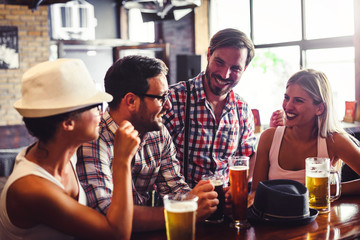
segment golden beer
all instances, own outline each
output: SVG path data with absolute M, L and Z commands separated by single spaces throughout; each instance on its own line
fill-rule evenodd
M 336 170 L 332 170 L 330 164 L 330 159 L 328 158 L 309 157 L 305 159 L 306 167 L 306 186 L 309 192 L 309 207 L 313 208 L 318 210 L 320 214 L 325 213 L 330 211 L 330 203 L 340 197 L 341 191 L 340 186 L 341 182 L 339 174 Z M 335 180 L 336 188 L 336 194 L 333 196 L 330 195 L 330 179 Z M 333 178 L 330 177 L 333 176 Z
M 165 203 L 165 208 L 164 212 L 165 214 L 166 228 L 167 240 L 195 240 L 195 227 L 196 219 L 197 201 L 176 201 L 172 202 Z
M 235 222 L 239 222 L 246 221 L 247 219 L 247 203 L 248 187 L 248 183 L 247 179 L 248 175 L 248 166 L 230 166 L 230 182 L 231 194 L 233 209 L 233 218 Z
M 320 211 L 325 212 L 330 210 L 330 197 L 329 178 L 327 177 L 320 177 L 306 176 L 306 187 L 308 188 L 309 194 L 309 207 L 312 208 L 317 209 Z

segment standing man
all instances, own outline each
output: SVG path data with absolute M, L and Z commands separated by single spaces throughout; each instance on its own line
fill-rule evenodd
M 103 214 L 107 214 L 112 197 L 113 186 L 112 175 L 113 145 L 115 132 L 121 122 L 125 120 L 130 121 L 139 133 L 141 141 L 139 148 L 132 162 L 133 197 L 134 203 L 133 231 L 145 231 L 165 228 L 164 211 L 163 207 L 149 207 L 145 206 L 150 197 L 149 193 L 154 186 L 161 196 L 170 193 L 182 193 L 191 192 L 199 197 L 197 216 L 198 220 L 206 219 L 215 210 L 218 203 L 217 195 L 212 184 L 208 181 L 202 181 L 191 190 L 181 175 L 179 162 L 176 158 L 176 150 L 170 135 L 162 122 L 162 115 L 172 107 L 168 97 L 167 68 L 161 60 L 139 56 L 128 56 L 117 61 L 108 70 L 105 77 L 105 90 L 113 96 L 113 100 L 109 104 L 109 108 L 103 114 L 100 125 L 100 137 L 96 140 L 82 145 L 78 151 L 77 171 L 82 185 L 87 195 L 89 206 L 94 208 Z
M 256 139 L 254 133 L 254 122 L 252 113 L 247 103 L 242 100 L 232 89 L 238 84 L 244 72 L 254 56 L 254 46 L 251 40 L 241 31 L 229 28 L 220 31 L 213 36 L 208 49 L 207 58 L 208 63 L 205 72 L 201 72 L 198 76 L 188 81 L 190 88 L 190 98 L 189 125 L 188 172 L 182 174 L 187 176 L 190 187 L 194 186 L 200 181 L 202 174 L 215 173 L 223 175 L 228 182 L 229 178 L 228 157 L 235 155 L 253 156 Z M 185 110 L 187 94 L 185 81 L 170 87 L 170 100 L 173 106 L 163 117 L 164 123 L 173 139 L 177 150 L 177 158 L 182 161 L 184 156 L 184 147 Z M 250 160 L 250 175 L 253 164 L 253 160 Z

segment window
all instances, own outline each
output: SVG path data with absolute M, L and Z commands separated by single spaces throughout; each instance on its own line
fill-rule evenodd
M 260 119 L 262 124 L 268 124 L 271 115 L 274 110 L 281 108 L 287 80 L 295 72 L 299 70 L 300 47 L 296 46 L 284 46 L 286 47 L 264 48 L 256 49 L 256 55 L 252 61 L 251 66 L 247 68 L 239 84 L 235 87 L 234 91 L 244 98 L 250 104 L 251 108 L 255 108 L 259 110 L 260 114 Z
M 79 0 L 77 1 L 71 1 L 64 3 L 53 4 L 50 6 L 51 26 L 51 35 L 52 39 L 73 40 L 95 40 L 95 28 L 97 24 L 97 21 L 94 14 L 94 9 L 93 5 L 86 2 L 87 1 Z
M 315 69 L 319 70 L 325 73 L 329 79 L 332 88 L 334 100 L 335 109 L 338 115 L 338 119 L 343 119 L 345 112 L 345 101 L 355 100 L 355 65 L 354 63 L 355 59 L 354 55 L 355 51 L 354 47 L 345 47 L 341 48 L 334 48 L 318 49 L 306 50 L 306 65 L 310 66 Z
M 225 28 L 229 28 L 229 27 L 238 29 L 244 32 L 249 35 L 250 33 L 250 18 L 249 5 L 249 1 L 239 0 L 210 0 L 210 13 L 209 26 L 210 36 L 212 36 L 218 31 Z
M 258 44 L 264 44 L 269 43 L 282 42 L 297 41 L 301 39 L 301 2 L 297 0 L 270 0 L 254 0 L 253 3 L 253 23 L 254 41 Z
M 355 101 L 355 65 L 354 30 L 354 2 L 350 0 L 346 1 L 330 0 L 270 0 L 211 0 L 210 22 L 217 21 L 214 25 L 210 25 L 211 36 L 220 29 L 228 27 L 238 28 L 250 36 L 255 44 L 256 52 L 255 57 L 243 76 L 235 90 L 249 103 L 251 107 L 259 109 L 262 124 L 268 124 L 271 115 L 274 110 L 282 108 L 282 103 L 286 82 L 292 74 L 303 68 L 312 68 L 324 72 L 330 80 L 333 92 L 335 105 L 339 121 L 343 118 L 345 111 L 345 101 Z M 247 20 L 243 20 L 240 16 L 246 16 Z
M 306 16 L 305 20 L 306 28 L 306 35 L 307 39 L 312 39 L 333 37 L 354 35 L 354 5 L 353 1 L 348 0 L 343 2 L 344 1 L 330 0 L 315 0 L 317 1 L 306 0 L 305 11 Z M 323 29 L 320 32 L 319 29 Z

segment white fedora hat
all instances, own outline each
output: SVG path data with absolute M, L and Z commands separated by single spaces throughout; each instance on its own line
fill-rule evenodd
M 112 101 L 112 96 L 97 89 L 83 61 L 79 59 L 59 59 L 52 61 L 47 61 L 36 65 L 25 72 L 22 79 L 22 98 L 15 102 L 14 106 L 19 113 L 24 117 L 36 118 L 39 117 L 45 117 L 68 112 L 96 104 Z

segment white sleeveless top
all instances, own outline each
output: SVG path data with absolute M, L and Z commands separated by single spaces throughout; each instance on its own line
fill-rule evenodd
M 25 154 L 28 149 L 24 149 L 17 155 L 14 168 L 5 185 L 1 194 L 0 201 L 0 239 L 5 240 L 19 239 L 40 240 L 71 239 L 75 239 L 70 236 L 60 232 L 55 229 L 48 227 L 44 225 L 39 225 L 31 228 L 25 229 L 20 228 L 13 225 L 10 220 L 7 213 L 6 204 L 6 200 L 7 192 L 12 183 L 21 178 L 28 175 L 34 175 L 39 176 L 46 179 L 64 189 L 64 186 L 53 176 L 44 169 L 38 165 L 34 163 L 29 161 L 25 158 Z M 77 178 L 79 190 L 79 195 L 78 202 L 81 204 L 86 205 L 87 202 L 85 193 L 79 182 Z M 71 162 L 74 170 L 77 161 L 76 154 L 71 158 Z M 77 175 L 75 171 L 76 179 Z
M 305 185 L 305 169 L 294 171 L 282 169 L 279 164 L 279 158 L 278 160 L 280 148 L 285 130 L 286 126 L 280 126 L 276 128 L 273 139 L 269 154 L 269 160 L 270 164 L 268 176 L 268 180 L 277 179 L 288 179 L 295 180 Z M 318 137 L 317 146 L 317 157 L 324 157 L 329 158 L 327 148 L 326 139 L 324 138 Z

